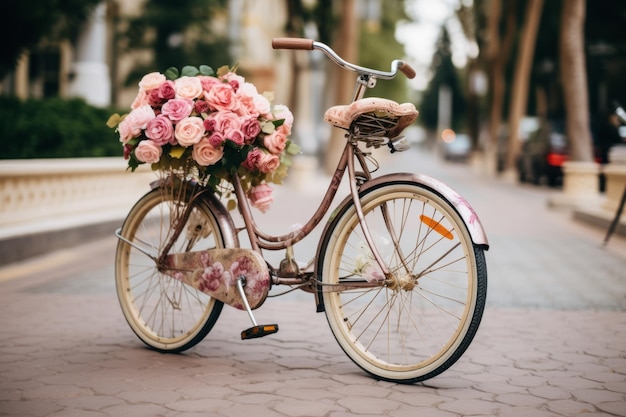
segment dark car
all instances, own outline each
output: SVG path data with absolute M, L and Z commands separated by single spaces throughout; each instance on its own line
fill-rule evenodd
M 568 159 L 567 142 L 564 132 L 562 123 L 556 122 L 546 122 L 523 143 L 518 160 L 518 165 L 519 181 L 540 184 L 545 181 L 549 186 L 556 186 L 561 183 L 563 174 L 562 165 Z

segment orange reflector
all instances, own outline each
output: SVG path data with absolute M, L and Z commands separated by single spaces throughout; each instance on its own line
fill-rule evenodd
M 420 220 L 426 225 L 440 234 L 444 237 L 451 240 L 454 238 L 452 232 L 438 222 L 431 218 L 424 215 L 420 215 Z

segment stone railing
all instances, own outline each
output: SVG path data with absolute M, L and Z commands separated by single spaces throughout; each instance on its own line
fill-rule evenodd
M 29 235 L 41 235 L 46 232 L 61 231 L 89 225 L 111 222 L 121 222 L 136 200 L 149 190 L 149 183 L 157 178 L 149 168 L 143 166 L 134 173 L 126 170 L 126 163 L 121 157 L 108 158 L 41 159 L 33 160 L 8 160 L 0 161 L 0 241 L 11 242 Z

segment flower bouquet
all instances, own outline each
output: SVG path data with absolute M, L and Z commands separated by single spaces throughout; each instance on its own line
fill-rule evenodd
M 256 87 L 227 67 L 218 68 L 217 75 L 210 66 L 184 66 L 181 71 L 172 67 L 163 73 L 155 72 L 145 75 L 139 83 L 139 92 L 132 104 L 130 113 L 122 116 L 114 113 L 106 124 L 119 133 L 129 168 L 133 171 L 141 164 L 150 163 L 153 169 L 185 179 L 192 178 L 220 194 L 224 180 L 228 182 L 237 174 L 252 205 L 265 212 L 273 201 L 271 183 L 280 184 L 285 177 L 290 164 L 289 156 L 299 153 L 299 148 L 288 139 L 293 126 L 293 115 L 285 105 L 272 105 L 272 93 L 259 94 Z M 234 208 L 234 201 L 228 208 Z

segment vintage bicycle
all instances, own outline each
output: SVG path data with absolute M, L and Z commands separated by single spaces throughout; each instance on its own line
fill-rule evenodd
M 323 199 L 311 218 L 296 230 L 280 236 L 269 235 L 258 228 L 238 175 L 231 176 L 229 192 L 235 197 L 243 226 L 236 226 L 229 210 L 210 188 L 192 178 L 170 175 L 152 183 L 152 189 L 133 206 L 117 234 L 115 278 L 118 296 L 124 316 L 135 334 L 148 346 L 160 352 L 180 352 L 195 346 L 212 330 L 225 303 L 247 312 L 253 326 L 241 332 L 242 339 L 262 337 L 279 331 L 277 324 L 258 324 L 252 312 L 263 304 L 271 287 L 282 285 L 311 293 L 317 312 L 324 312 L 338 344 L 355 364 L 378 379 L 406 383 L 427 380 L 446 370 L 462 356 L 477 332 L 486 302 L 487 272 L 484 252 L 489 248 L 487 236 L 474 210 L 463 197 L 438 180 L 418 173 L 395 173 L 374 177 L 376 165 L 370 149 L 387 148 L 393 153 L 409 149 L 409 142 L 401 133 L 419 115 L 413 105 L 364 95 L 379 80 L 390 80 L 400 72 L 410 78 L 416 74 L 408 64 L 394 59 L 389 72 L 366 68 L 347 62 L 328 46 L 312 39 L 278 38 L 272 41 L 273 49 L 320 50 L 337 65 L 356 74 L 355 96 L 350 104 L 331 107 L 325 114 L 325 120 L 345 132 L 345 147 Z M 293 246 L 320 226 L 346 174 L 350 192 L 339 204 L 323 228 L 317 249 L 306 267 L 293 258 Z M 271 265 L 263 256 L 264 251 L 286 251 L 280 265 Z M 251 248 L 241 248 L 239 234 L 246 233 Z

